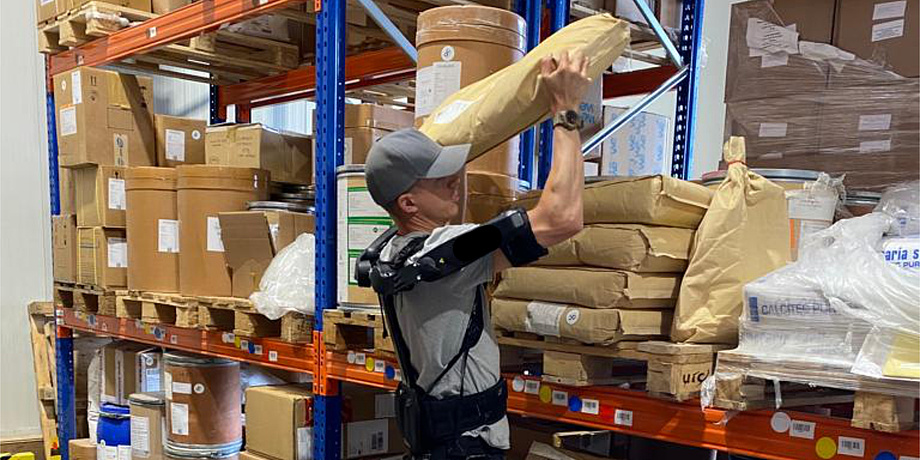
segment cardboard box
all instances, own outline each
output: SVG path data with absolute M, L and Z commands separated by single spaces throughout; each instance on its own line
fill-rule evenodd
M 584 224 L 605 223 L 634 223 L 696 229 L 708 208 L 713 192 L 701 185 L 662 175 L 617 179 L 590 184 L 586 186 L 583 198 L 584 204 Z M 537 204 L 541 191 L 534 191 L 528 193 L 514 204 L 531 210 Z
M 920 180 L 920 157 L 914 152 L 892 152 L 868 155 L 850 154 L 829 155 L 815 154 L 781 158 L 759 158 L 748 160 L 748 165 L 753 168 L 794 169 L 805 169 L 825 172 L 833 176 L 846 175 L 844 182 L 845 187 L 860 190 L 882 192 L 893 184 Z
M 127 287 L 127 243 L 125 229 L 108 229 L 100 227 L 91 227 L 77 229 L 77 239 L 79 246 L 77 258 L 78 264 L 78 283 L 94 285 L 108 288 Z
M 610 345 L 623 340 L 636 340 L 659 336 L 667 336 L 671 327 L 672 311 L 666 310 L 593 309 L 570 305 L 501 298 L 494 298 L 492 302 L 492 322 L 495 327 L 509 331 L 535 333 L 540 335 L 575 340 L 588 344 Z
M 151 0 L 100 0 L 103 2 L 113 4 L 151 13 Z M 72 3 L 72 8 L 78 8 L 94 0 L 68 0 Z
M 863 87 L 837 88 L 824 92 L 822 99 L 822 111 L 819 126 L 819 153 L 864 155 L 881 154 L 892 152 L 920 152 L 920 86 L 914 78 L 903 83 Z
M 91 439 L 87 438 L 81 439 L 71 439 L 68 444 L 70 459 L 73 460 L 96 460 L 96 452 L 97 446 Z
M 261 278 L 274 256 L 303 233 L 314 233 L 314 216 L 307 214 L 282 211 L 248 211 L 246 212 L 228 212 L 218 213 L 226 260 L 231 272 L 232 296 L 237 297 L 248 298 L 251 293 L 258 290 Z
M 77 223 L 79 227 L 95 227 L 99 226 L 108 228 L 125 227 L 126 194 L 125 187 L 125 176 L 126 168 L 111 166 L 94 166 L 73 170 L 76 188 Z
M 662 26 L 669 28 L 676 29 L 680 29 L 681 7 L 681 0 L 645 0 L 655 14 Z M 604 0 L 607 11 L 613 11 L 617 17 L 623 18 L 634 22 L 645 23 L 644 17 L 636 6 L 633 0 Z
M 206 164 L 264 169 L 269 171 L 273 181 L 305 185 L 313 184 L 312 138 L 292 133 L 282 133 L 257 124 L 225 125 L 208 127 L 206 137 Z
M 153 121 L 153 83 L 151 78 L 140 77 L 87 67 L 83 67 L 54 76 L 54 92 L 59 154 L 59 164 L 67 168 L 93 164 L 116 166 L 142 166 L 155 164 L 155 133 Z
M 55 0 L 36 0 L 36 22 L 41 23 L 55 17 L 58 12 L 56 2 Z
M 246 391 L 245 417 L 246 421 L 246 449 L 255 454 L 278 460 L 308 460 L 312 458 L 312 400 L 313 396 L 310 384 L 295 384 L 291 385 L 250 387 Z
M 162 14 L 170 12 L 192 3 L 193 0 L 152 0 L 152 12 L 156 14 Z
M 203 120 L 175 117 L 156 114 L 155 118 L 157 165 L 163 167 L 173 167 L 184 164 L 205 164 L 205 138 L 207 122 Z
M 76 192 L 74 174 L 73 169 L 58 167 L 58 175 L 60 215 L 72 214 L 76 214 Z
M 664 272 L 679 273 L 686 269 L 691 245 L 695 231 L 689 229 L 636 225 L 632 224 L 594 224 L 586 227 L 574 237 L 549 248 L 549 254 L 537 261 L 533 265 L 572 266 L 585 265 L 626 270 L 636 272 Z
M 389 131 L 395 131 L 400 129 L 412 127 L 414 122 L 414 116 L 413 112 L 403 110 L 399 110 L 374 104 L 346 104 L 345 109 L 344 128 L 357 128 L 361 127 L 382 129 Z
M 822 113 L 822 90 L 810 94 L 779 98 L 755 99 L 726 103 L 726 124 L 724 135 L 726 139 L 732 136 L 741 136 L 745 137 L 746 157 L 749 160 L 763 157 L 772 158 L 812 154 L 819 150 L 819 129 Z
M 833 44 L 864 59 L 881 61 L 887 64 L 897 73 L 906 77 L 920 77 L 920 64 L 916 53 L 917 38 L 920 33 L 920 0 L 891 1 L 869 0 L 838 0 L 837 5 Z
M 799 34 L 799 39 L 814 42 L 831 43 L 834 24 L 834 17 L 837 0 L 811 0 L 804 2 L 800 0 L 773 0 L 773 8 L 781 19 L 784 25 L 795 25 L 795 29 Z
M 163 372 L 162 354 L 159 349 L 140 344 L 125 342 L 115 342 L 102 348 L 101 371 L 102 379 L 101 402 L 123 405 L 128 405 L 128 397 L 134 393 L 162 390 Z
M 391 454 L 397 454 L 405 451 L 395 418 L 383 418 L 346 423 L 344 431 L 344 459 L 350 459 Z
M 358 127 L 344 129 L 344 164 L 364 164 L 371 148 L 378 140 L 393 131 L 390 131 L 376 128 Z
M 137 167 L 126 170 L 126 190 L 128 206 L 125 212 L 126 229 L 128 244 L 131 249 L 128 255 L 127 286 L 129 290 L 144 291 L 163 293 L 174 293 L 179 291 L 179 223 L 177 210 L 176 169 L 172 168 Z
M 61 215 L 52 217 L 53 257 L 53 277 L 55 281 L 70 282 L 77 282 L 77 235 L 76 216 L 72 214 L 65 215 Z
M 672 150 L 671 145 L 673 131 L 670 125 L 670 117 L 646 112 L 642 112 L 602 143 L 601 150 L 601 163 L 599 175 L 606 176 L 637 176 L 655 174 L 670 175 Z M 626 110 L 625 108 L 604 107 L 603 124 L 609 123 Z
M 502 277 L 493 294 L 497 297 L 563 303 L 592 308 L 669 308 L 673 306 L 677 297 L 681 278 L 680 274 L 641 274 L 624 271 L 583 267 L 576 268 L 536 267 L 513 267 L 502 272 Z

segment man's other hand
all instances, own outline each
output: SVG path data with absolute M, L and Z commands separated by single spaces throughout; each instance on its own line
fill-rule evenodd
M 561 51 L 556 58 L 546 56 L 541 62 L 541 79 L 551 100 L 551 113 L 569 110 L 577 110 L 588 88 L 592 82 L 587 76 L 589 61 L 579 50 Z

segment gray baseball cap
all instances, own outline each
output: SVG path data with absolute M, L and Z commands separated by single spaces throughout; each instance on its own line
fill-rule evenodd
M 434 179 L 450 176 L 461 170 L 465 164 L 470 147 L 469 144 L 443 147 L 416 129 L 406 128 L 392 133 L 383 137 L 372 146 L 365 165 L 367 185 L 373 199 L 379 206 L 386 206 L 408 190 L 420 179 Z

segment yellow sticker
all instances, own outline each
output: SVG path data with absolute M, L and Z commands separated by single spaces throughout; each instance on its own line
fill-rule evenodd
M 241 339 L 239 337 L 235 337 L 234 340 L 234 344 L 236 348 L 239 348 L 241 343 Z
M 835 441 L 829 437 L 822 437 L 816 442 L 815 448 L 817 455 L 822 459 L 829 459 L 835 456 L 837 450 Z
M 550 403 L 552 399 L 552 389 L 548 386 L 542 386 L 539 393 L 540 400 L 544 403 Z
M 365 367 L 367 371 L 372 372 L 374 371 L 374 359 L 369 357 L 368 357 L 365 362 Z

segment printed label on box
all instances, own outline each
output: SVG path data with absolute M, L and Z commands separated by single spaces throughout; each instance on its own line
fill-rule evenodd
M 118 460 L 132 460 L 132 449 L 131 445 L 119 445 L 117 448 L 117 456 Z
M 158 219 L 158 252 L 169 253 L 179 253 L 179 220 L 163 219 Z
M 136 415 L 130 417 L 131 437 L 131 446 L 133 453 L 133 455 L 145 458 L 149 457 L 150 452 L 149 439 L 149 418 Z
M 375 395 L 375 418 L 391 418 L 395 417 L 395 393 L 386 393 L 386 394 Z
M 107 260 L 108 258 L 107 266 L 110 268 L 124 268 L 128 266 L 127 259 L 127 243 L 125 238 L 110 237 L 107 242 Z
M 207 227 L 206 231 L 207 235 L 207 251 L 216 252 L 224 252 L 224 248 L 221 236 L 221 230 L 219 218 L 217 217 L 207 216 Z
M 125 179 L 112 178 L 108 178 L 108 208 L 115 210 L 126 210 Z
M 76 107 L 72 106 L 68 106 L 61 109 L 59 119 L 61 136 L 67 136 L 77 134 L 77 128 Z
M 460 61 L 453 61 L 449 62 L 437 62 L 430 66 L 418 69 L 416 81 L 416 119 L 430 114 L 446 99 L 460 88 L 462 65 Z
M 906 11 L 907 1 L 905 0 L 895 1 L 875 4 L 874 7 L 872 21 L 878 20 L 900 18 L 904 16 Z
M 188 436 L 189 432 L 188 426 L 188 404 L 172 402 L 169 404 L 171 419 L 170 418 L 171 426 L 171 433 L 180 436 Z
M 82 80 L 80 71 L 75 71 L 71 73 L 71 81 L 72 103 L 73 105 L 77 105 L 82 103 Z
M 312 439 L 313 441 L 312 431 L 312 427 L 300 427 L 296 429 L 296 445 L 297 447 L 296 460 L 312 460 L 313 456 Z
M 865 141 L 860 143 L 859 152 L 860 153 L 886 152 L 891 150 L 891 143 L 890 139 L 885 139 L 887 140 Z
M 100 442 L 97 446 L 97 460 L 118 460 L 118 446 L 106 446 L 104 442 Z
M 552 303 L 535 301 L 527 304 L 527 315 L 524 325 L 527 332 L 535 333 L 542 336 L 547 336 L 560 337 L 560 320 L 565 311 L 565 307 L 561 305 Z
M 871 41 L 874 42 L 897 38 L 903 36 L 904 32 L 904 25 L 905 21 L 902 19 L 891 21 L 872 25 L 872 36 Z
M 166 142 L 165 155 L 167 160 L 185 162 L 185 132 L 180 130 L 166 129 L 165 132 L 165 138 Z
M 891 119 L 891 114 L 878 114 L 876 115 L 863 115 L 859 117 L 858 131 L 882 131 L 890 129 Z
M 348 445 L 346 450 L 348 459 L 362 456 L 384 454 L 389 450 L 388 439 L 388 419 L 379 419 L 349 423 L 346 428 L 347 432 Z
M 748 18 L 746 34 L 746 42 L 749 48 L 759 49 L 769 54 L 783 52 L 789 54 L 798 54 L 798 33 L 785 27 L 756 18 Z
M 172 382 L 172 394 L 184 394 L 188 395 L 192 393 L 192 387 L 191 383 L 185 382 Z
M 789 55 L 785 53 L 776 53 L 772 54 L 766 54 L 761 57 L 761 68 L 767 68 L 787 65 Z
M 765 123 L 760 123 L 759 128 L 759 137 L 786 137 L 787 131 L 787 123 L 778 123 L 769 122 Z

